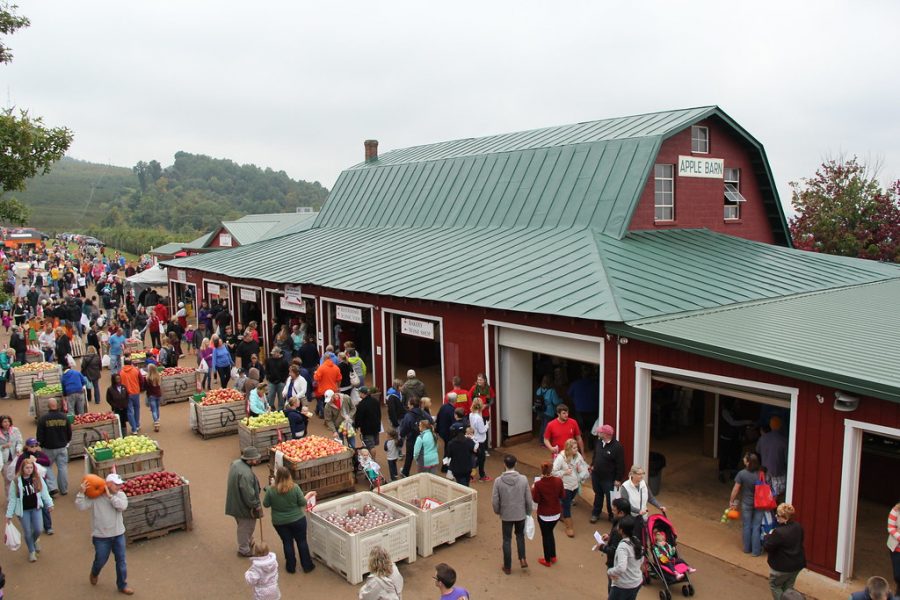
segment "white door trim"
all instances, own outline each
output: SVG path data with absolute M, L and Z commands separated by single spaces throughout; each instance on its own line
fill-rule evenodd
M 861 458 L 863 433 L 870 433 L 900 439 L 900 429 L 855 420 L 845 419 L 844 424 L 844 437 L 840 491 L 844 500 L 840 503 L 839 512 L 836 551 L 835 571 L 839 573 L 841 582 L 845 582 L 853 576 L 853 570 L 859 488 L 859 473 Z
M 658 372 L 684 376 L 716 383 L 735 385 L 790 396 L 790 419 L 788 449 L 788 470 L 786 486 L 786 502 L 791 502 L 795 470 L 795 458 L 799 388 L 790 387 L 763 382 L 736 378 L 635 361 L 635 370 L 634 428 L 635 434 L 633 451 L 634 463 L 648 469 L 649 457 L 650 419 L 650 395 L 652 372 Z M 771 403 L 780 405 L 785 401 L 773 398 Z
M 388 308 L 382 308 L 382 338 L 385 334 L 384 323 L 384 314 L 389 313 L 393 315 L 407 316 L 437 322 L 440 327 L 440 338 L 439 343 L 440 347 L 441 391 L 447 383 L 444 378 L 445 374 L 444 319 L 442 317 L 419 313 L 405 311 Z M 385 357 L 385 362 L 388 366 L 385 369 L 386 372 L 390 371 L 392 378 L 396 369 L 395 361 L 396 349 L 396 339 L 394 334 L 392 317 L 389 321 L 391 325 L 391 348 L 390 357 Z M 443 403 L 443 393 L 440 394 L 439 400 Z
M 375 305 L 341 300 L 323 296 L 319 296 L 319 310 L 317 314 L 325 316 L 327 313 L 327 318 L 317 319 L 317 321 L 322 321 L 330 335 L 332 334 L 332 317 L 330 311 L 324 311 L 324 302 L 329 302 L 336 305 L 338 304 L 363 308 L 369 310 L 370 314 L 370 345 L 372 354 L 371 363 L 373 383 L 377 381 L 378 370 L 377 365 L 378 360 L 375 333 Z M 324 352 L 324 334 L 325 328 L 319 330 L 319 334 L 323 336 L 320 352 Z M 340 352 L 342 350 L 335 348 L 336 352 Z

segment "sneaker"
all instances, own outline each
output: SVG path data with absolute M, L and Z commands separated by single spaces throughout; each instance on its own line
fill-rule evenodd
M 490 457 L 491 456 L 490 452 L 486 451 L 485 450 L 485 455 L 486 457 Z
M 57 489 L 53 489 L 55 490 L 51 490 L 49 493 L 51 497 L 54 497 L 59 494 L 59 490 Z
M 695 568 L 690 568 L 687 570 L 691 573 L 694 573 L 698 570 Z
M 126 588 L 119 589 L 119 592 L 125 595 L 132 595 L 134 594 L 134 590 L 128 587 L 124 587 Z
M 551 567 L 552 565 L 552 558 L 551 561 L 548 561 L 543 558 L 538 558 L 538 563 L 546 567 Z
M 89 576 L 89 580 L 92 586 L 93 585 L 97 585 L 98 580 L 98 576 L 91 573 Z
M 528 564 L 526 559 L 520 559 L 520 567 L 523 569 L 528 569 Z
M 51 527 L 44 532 L 47 535 L 54 535 L 55 532 L 54 531 Z
M 39 541 L 35 540 L 34 545 L 36 554 L 41 552 L 41 549 Z
M 154 432 L 159 432 L 160 428 L 160 426 L 158 422 L 156 423 L 154 423 Z
M 551 560 L 552 565 L 557 563 L 557 558 L 555 555 Z
M 37 560 L 37 556 L 36 552 L 33 552 L 29 553 L 28 561 L 31 562 L 36 562 Z
M 598 522 L 599 518 L 599 516 L 597 515 L 591 515 L 590 519 L 590 523 L 593 523 L 591 524 Z
M 68 494 L 68 492 L 66 491 L 59 491 L 60 495 L 65 496 L 69 495 Z
M 479 477 L 479 481 L 484 482 L 489 482 L 493 480 L 493 478 L 489 476 L 484 476 L 480 478 Z

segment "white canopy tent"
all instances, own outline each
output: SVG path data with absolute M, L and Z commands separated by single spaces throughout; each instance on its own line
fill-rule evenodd
M 168 283 L 167 267 L 160 268 L 157 266 L 153 266 L 141 272 L 126 278 L 126 280 L 133 288 L 136 294 L 140 293 L 143 289 L 151 287 L 166 287 Z

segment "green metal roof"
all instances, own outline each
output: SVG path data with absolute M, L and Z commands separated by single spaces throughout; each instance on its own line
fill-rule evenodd
M 480 228 L 368 228 L 364 229 L 320 228 L 223 251 L 171 261 L 165 264 L 237 277 L 283 283 L 311 284 L 343 290 L 456 303 L 489 308 L 618 322 L 900 277 L 900 269 L 874 262 L 812 253 L 764 244 L 702 230 L 673 230 L 630 233 L 620 241 L 587 228 Z M 353 239 L 353 251 L 323 256 L 321 250 L 336 239 Z
M 204 247 L 210 239 L 214 232 L 208 232 L 195 239 L 183 245 L 183 249 L 200 249 Z
M 223 221 L 222 225 L 235 239 L 241 245 L 245 245 L 308 229 L 312 226 L 318 213 L 266 213 L 247 215 L 235 221 Z
M 772 228 L 779 242 L 789 245 L 787 226 L 763 149 L 761 144 L 716 106 L 691 108 L 426 145 L 387 152 L 374 161 L 356 165 L 342 172 L 314 226 L 321 227 L 529 227 L 533 228 L 588 226 L 617 239 L 625 236 L 663 140 L 706 118 L 717 118 L 734 131 L 749 150 Z
M 767 371 L 804 379 L 848 392 L 900 402 L 900 312 L 896 309 L 900 291 L 900 278 L 790 297 L 748 303 L 686 315 L 638 321 L 624 325 L 610 324 L 607 330 L 626 336 Z
M 184 244 L 179 242 L 170 242 L 157 247 L 150 250 L 150 254 L 163 255 L 173 255 L 182 250 Z

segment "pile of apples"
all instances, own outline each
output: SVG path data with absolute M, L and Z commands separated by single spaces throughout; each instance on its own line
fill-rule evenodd
M 129 354 L 132 361 L 147 359 L 146 358 L 146 352 L 133 352 Z
M 114 459 L 123 458 L 139 454 L 156 452 L 158 448 L 155 441 L 143 435 L 139 435 L 107 440 L 101 440 L 96 442 L 86 450 L 93 456 L 96 450 L 102 448 L 110 448 L 113 452 Z
M 283 453 L 285 457 L 294 462 L 301 462 L 321 458 L 338 454 L 346 450 L 344 446 L 335 440 L 314 435 L 311 435 L 304 438 L 284 441 L 275 446 L 274 449 Z
M 167 376 L 187 374 L 192 374 L 196 372 L 196 370 L 192 368 L 182 367 L 168 367 L 163 369 L 160 375 L 164 377 Z
M 244 402 L 244 395 L 240 391 L 229 388 L 224 389 L 217 389 L 208 391 L 200 404 L 204 406 L 216 405 L 239 401 Z
M 45 397 L 58 396 L 62 395 L 62 384 L 51 384 L 39 389 L 35 391 L 35 396 Z
M 13 369 L 13 373 L 19 374 L 32 373 L 46 371 L 56 370 L 58 366 L 56 363 L 44 362 L 39 362 L 35 363 L 28 363 L 18 366 Z
M 80 415 L 76 415 L 74 419 L 74 424 L 78 425 L 99 423 L 118 419 L 117 415 L 111 412 L 107 412 L 105 413 L 85 413 Z
M 263 414 L 256 417 L 249 417 L 242 422 L 249 428 L 256 428 L 274 425 L 288 424 L 288 419 L 282 410 Z
M 123 484 L 122 489 L 127 497 L 133 497 L 157 491 L 169 489 L 182 486 L 186 482 L 178 475 L 171 472 L 164 471 L 139 476 L 129 479 Z
M 322 518 L 351 534 L 361 533 L 393 521 L 397 519 L 396 515 L 378 508 L 370 504 L 366 504 L 361 510 L 354 508 L 349 509 L 345 515 L 341 515 L 334 513 L 326 513 Z

